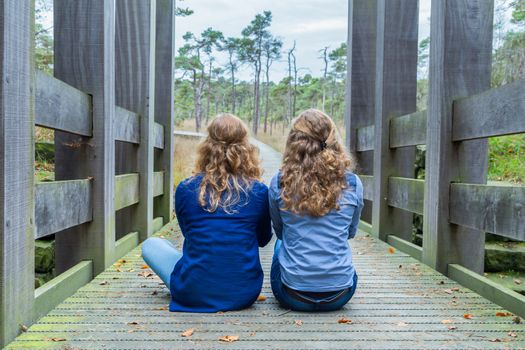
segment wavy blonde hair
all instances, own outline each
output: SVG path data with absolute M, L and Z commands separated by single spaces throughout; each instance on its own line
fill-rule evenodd
M 221 207 L 226 213 L 234 213 L 233 207 L 241 201 L 241 193 L 246 193 L 254 180 L 260 180 L 262 173 L 260 166 L 257 147 L 249 143 L 248 136 L 248 130 L 244 123 L 237 117 L 231 114 L 224 113 L 218 115 L 207 127 L 208 135 L 198 148 L 195 172 L 204 174 L 200 187 L 198 197 L 199 204 L 208 212 L 214 212 Z
M 347 186 L 345 172 L 354 168 L 354 162 L 343 146 L 334 123 L 331 118 L 320 110 L 310 109 L 303 112 L 294 120 L 287 140 L 281 172 L 282 176 L 280 181 L 281 189 L 281 195 L 285 209 L 300 215 L 306 214 L 317 217 L 325 215 L 332 209 L 339 209 L 338 200 L 342 192 Z

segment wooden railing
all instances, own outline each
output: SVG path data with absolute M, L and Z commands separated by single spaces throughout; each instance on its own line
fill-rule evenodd
M 0 91 L 0 199 L 0 251 L 2 258 L 0 265 L 0 345 L 4 345 L 32 323 L 168 221 L 172 214 L 173 100 L 174 0 L 101 1 L 97 0 L 55 0 L 54 11 L 55 45 L 54 77 L 33 69 L 34 3 L 29 0 L 7 0 L 2 2 L 0 13 L 1 86 Z M 55 182 L 34 183 L 34 125 L 55 130 Z M 56 278 L 38 288 L 34 289 L 34 240 L 53 234 L 56 242 Z
M 490 90 L 493 0 L 432 1 L 428 107 L 426 111 L 416 111 L 418 0 L 349 0 L 349 42 L 346 128 L 348 147 L 357 154 L 366 203 L 361 227 L 486 297 L 516 313 L 525 316 L 525 297 L 492 282 L 483 276 L 485 231 L 525 242 L 525 187 L 487 185 L 487 138 L 525 132 L 525 81 L 520 81 Z M 414 179 L 414 153 L 416 145 L 426 145 L 426 165 L 425 180 Z M 411 242 L 413 213 L 423 215 L 423 246 L 419 247 Z

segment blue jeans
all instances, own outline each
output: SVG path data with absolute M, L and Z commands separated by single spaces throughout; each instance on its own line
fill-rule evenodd
M 156 237 L 150 237 L 143 242 L 142 247 L 142 256 L 147 265 L 152 269 L 165 284 L 170 289 L 170 282 L 171 274 L 176 264 L 182 256 L 182 254 L 169 240 Z
M 357 273 L 354 274 L 353 285 L 347 293 L 333 302 L 329 301 L 333 296 L 322 298 L 314 298 L 310 296 L 301 295 L 301 297 L 311 302 L 304 302 L 297 299 L 290 295 L 285 289 L 285 287 L 281 279 L 281 273 L 278 255 L 282 242 L 281 240 L 277 240 L 275 245 L 270 277 L 272 290 L 275 297 L 283 308 L 299 311 L 311 312 L 328 311 L 333 311 L 341 309 L 353 296 L 357 287 L 357 282 L 358 280 Z

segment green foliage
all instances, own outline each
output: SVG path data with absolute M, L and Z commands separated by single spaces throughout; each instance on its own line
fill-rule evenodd
M 488 179 L 494 181 L 503 181 L 519 183 L 525 183 L 525 134 L 521 134 L 519 135 L 514 135 L 490 138 L 489 141 L 489 160 Z

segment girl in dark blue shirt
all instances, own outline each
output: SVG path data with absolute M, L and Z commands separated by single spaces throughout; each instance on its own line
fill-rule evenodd
M 240 119 L 230 114 L 221 114 L 208 126 L 208 136 L 199 147 L 195 175 L 181 182 L 177 188 L 175 196 L 175 208 L 178 221 L 185 239 L 182 254 L 167 240 L 159 238 L 149 238 L 143 243 L 142 254 L 145 261 L 159 276 L 171 291 L 170 311 L 201 312 L 212 312 L 242 309 L 251 306 L 261 292 L 263 277 L 258 248 L 266 245 L 271 240 L 271 230 L 267 186 L 260 182 L 261 170 L 259 164 L 257 148 L 248 142 L 248 129 Z

